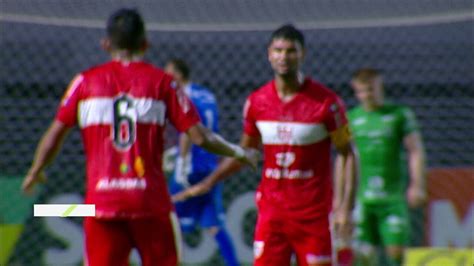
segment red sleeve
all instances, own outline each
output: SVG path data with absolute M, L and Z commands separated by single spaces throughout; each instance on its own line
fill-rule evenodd
M 256 125 L 256 121 L 254 111 L 252 107 L 252 103 L 250 97 L 246 100 L 243 111 L 244 125 L 244 133 L 250 136 L 254 136 L 255 137 L 260 136 L 260 133 Z
M 74 126 L 77 122 L 77 116 L 78 106 L 80 99 L 81 91 L 84 85 L 84 79 L 82 75 L 77 75 L 70 83 L 62 99 L 56 115 L 55 119 L 61 122 L 70 127 Z
M 347 125 L 348 121 L 346 114 L 346 110 L 344 102 L 338 97 L 336 96 L 327 101 L 326 109 L 327 107 L 326 113 L 325 124 L 327 128 L 330 133 L 336 131 L 336 130 L 341 128 L 346 125 Z
M 200 122 L 199 115 L 194 105 L 190 100 L 185 94 L 183 90 L 177 87 L 176 83 L 170 79 L 171 80 L 165 80 L 164 84 L 166 93 L 165 99 L 165 103 L 167 108 L 167 117 L 177 130 L 181 132 L 185 132 L 191 127 L 195 125 Z

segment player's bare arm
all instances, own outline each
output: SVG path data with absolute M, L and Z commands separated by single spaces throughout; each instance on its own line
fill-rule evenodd
M 182 201 L 188 198 L 204 194 L 208 192 L 216 183 L 238 171 L 244 166 L 243 162 L 239 159 L 234 157 L 232 158 L 225 158 L 213 172 L 205 179 L 199 183 L 187 189 L 182 192 L 172 196 L 173 201 Z M 261 142 L 260 138 L 250 136 L 244 133 L 241 138 L 240 147 L 247 151 L 254 161 L 255 164 L 251 165 L 255 168 L 259 156 L 257 150 Z
M 213 153 L 224 156 L 228 157 L 232 157 L 236 159 L 242 163 L 247 164 L 255 168 L 257 164 L 258 158 L 258 152 L 254 149 L 244 147 L 231 143 L 227 141 L 219 135 L 214 133 L 205 127 L 200 123 L 193 126 L 186 132 L 193 143 Z
M 41 139 L 39 144 L 35 152 L 34 159 L 30 168 L 22 184 L 22 190 L 27 193 L 31 193 L 32 190 L 37 183 L 45 181 L 45 176 L 43 172 L 44 168 L 51 163 L 57 154 L 61 147 L 64 139 L 69 131 L 69 128 L 60 121 L 55 120 L 44 134 Z
M 357 177 L 357 158 L 352 143 L 348 143 L 345 147 L 338 149 L 338 153 L 336 161 L 336 167 L 338 168 L 336 177 L 337 181 L 340 191 L 336 195 L 335 201 L 337 209 L 342 209 L 350 211 L 354 207 L 355 197 L 355 192 Z
M 190 139 L 187 134 L 180 134 L 179 141 L 179 155 L 184 157 L 188 155 L 191 147 L 192 145 L 192 143 Z
M 351 221 L 351 212 L 354 206 L 355 202 L 357 174 L 357 159 L 355 151 L 346 125 L 331 133 L 331 138 L 335 146 L 338 153 L 336 158 L 335 167 L 335 189 L 333 209 L 334 211 L 334 227 L 337 235 L 348 237 L 352 226 Z
M 407 199 L 410 206 L 414 208 L 420 206 L 425 203 L 427 199 L 426 182 L 426 165 L 425 154 L 422 140 L 421 135 L 417 132 L 413 132 L 404 137 L 404 144 L 408 154 L 408 159 L 410 178 L 410 182 L 407 193 Z

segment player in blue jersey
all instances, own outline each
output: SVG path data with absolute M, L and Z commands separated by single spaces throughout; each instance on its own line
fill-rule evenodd
M 210 192 L 201 196 L 189 199 L 183 202 L 176 203 L 176 209 L 180 222 L 181 227 L 184 233 L 194 230 L 198 224 L 212 235 L 214 236 L 226 265 L 231 266 L 238 265 L 234 247 L 231 239 L 225 228 L 224 219 L 224 210 L 222 202 L 222 183 L 215 185 Z M 206 151 L 198 146 L 192 144 L 189 138 L 186 134 L 180 134 L 179 141 L 178 155 L 176 161 L 174 174 L 170 184 L 170 193 L 175 194 L 194 184 L 199 182 L 206 177 L 216 168 L 218 161 L 217 156 Z M 190 82 L 190 69 L 186 62 L 180 59 L 173 59 L 168 61 L 165 67 L 165 71 L 172 75 L 177 83 L 186 93 L 196 107 L 203 123 L 206 127 L 214 132 L 218 132 L 218 115 L 216 99 L 214 95 L 206 88 Z

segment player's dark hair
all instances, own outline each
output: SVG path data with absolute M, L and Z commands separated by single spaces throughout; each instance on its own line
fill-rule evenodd
M 299 42 L 304 49 L 305 45 L 305 39 L 303 33 L 291 24 L 285 24 L 280 27 L 273 32 L 270 39 L 270 44 L 273 40 L 278 39 L 282 39 Z
M 108 37 L 110 39 L 112 47 L 115 49 L 125 49 L 131 51 L 136 51 L 140 49 L 144 42 L 146 37 L 145 34 L 145 27 L 144 22 L 140 14 L 136 9 L 126 8 L 121 8 L 113 13 L 108 19 L 106 28 Z
M 374 78 L 379 77 L 382 75 L 381 71 L 377 69 L 373 68 L 367 68 L 369 67 L 365 68 L 361 68 L 352 73 L 352 79 L 355 80 L 365 83 L 370 82 L 374 79 Z
M 168 64 L 174 65 L 172 66 L 182 75 L 184 79 L 188 80 L 190 77 L 191 71 L 189 65 L 183 60 L 179 58 L 174 58 L 170 60 L 169 59 Z

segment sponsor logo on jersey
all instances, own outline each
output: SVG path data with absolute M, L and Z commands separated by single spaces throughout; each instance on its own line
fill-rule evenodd
M 392 232 L 399 232 L 404 228 L 402 228 L 404 224 L 405 224 L 403 219 L 400 217 L 396 215 L 391 215 L 387 217 L 387 222 L 389 226 L 389 230 Z
M 390 122 L 394 120 L 396 118 L 392 115 L 385 115 L 382 117 L 382 121 L 385 122 Z
M 384 185 L 384 181 L 383 177 L 379 176 L 371 176 L 370 178 L 369 176 L 369 180 L 368 184 L 371 189 L 378 190 L 383 189 Z
M 136 158 L 134 164 L 134 169 L 136 173 L 139 177 L 143 177 L 145 172 L 145 169 L 143 160 L 140 156 Z
M 267 178 L 278 179 L 284 178 L 287 179 L 305 179 L 310 178 L 314 176 L 314 174 L 313 170 L 305 170 L 295 169 L 291 170 L 289 169 L 271 168 L 267 168 L 265 171 L 265 175 Z
M 380 130 L 376 130 L 370 131 L 367 133 L 367 137 L 375 139 L 377 138 L 392 137 L 394 133 L 388 128 L 387 128 Z
M 126 162 L 122 162 L 120 165 L 119 169 L 122 174 L 124 174 L 128 172 L 128 168 L 129 168 L 127 163 Z
M 285 168 L 290 166 L 291 165 L 292 165 L 296 158 L 295 153 L 291 152 L 285 152 L 283 153 L 279 153 L 275 154 L 276 163 L 278 166 L 285 167 Z
M 383 198 L 387 197 L 387 193 L 383 191 L 378 191 L 366 190 L 364 193 L 364 197 L 366 197 L 368 199 L 372 199 Z
M 131 177 L 133 178 L 104 178 L 100 179 L 97 183 L 96 188 L 97 191 L 112 190 L 143 190 L 146 188 L 147 184 L 145 179 L 136 177 Z
M 373 131 L 369 131 L 367 134 L 368 137 L 371 138 L 378 138 L 383 136 L 383 131 L 379 130 L 375 130 Z
M 365 118 L 361 117 L 363 118 L 358 118 L 353 121 L 352 124 L 355 126 L 361 125 L 365 123 L 366 123 L 367 119 L 366 121 L 366 118 Z

